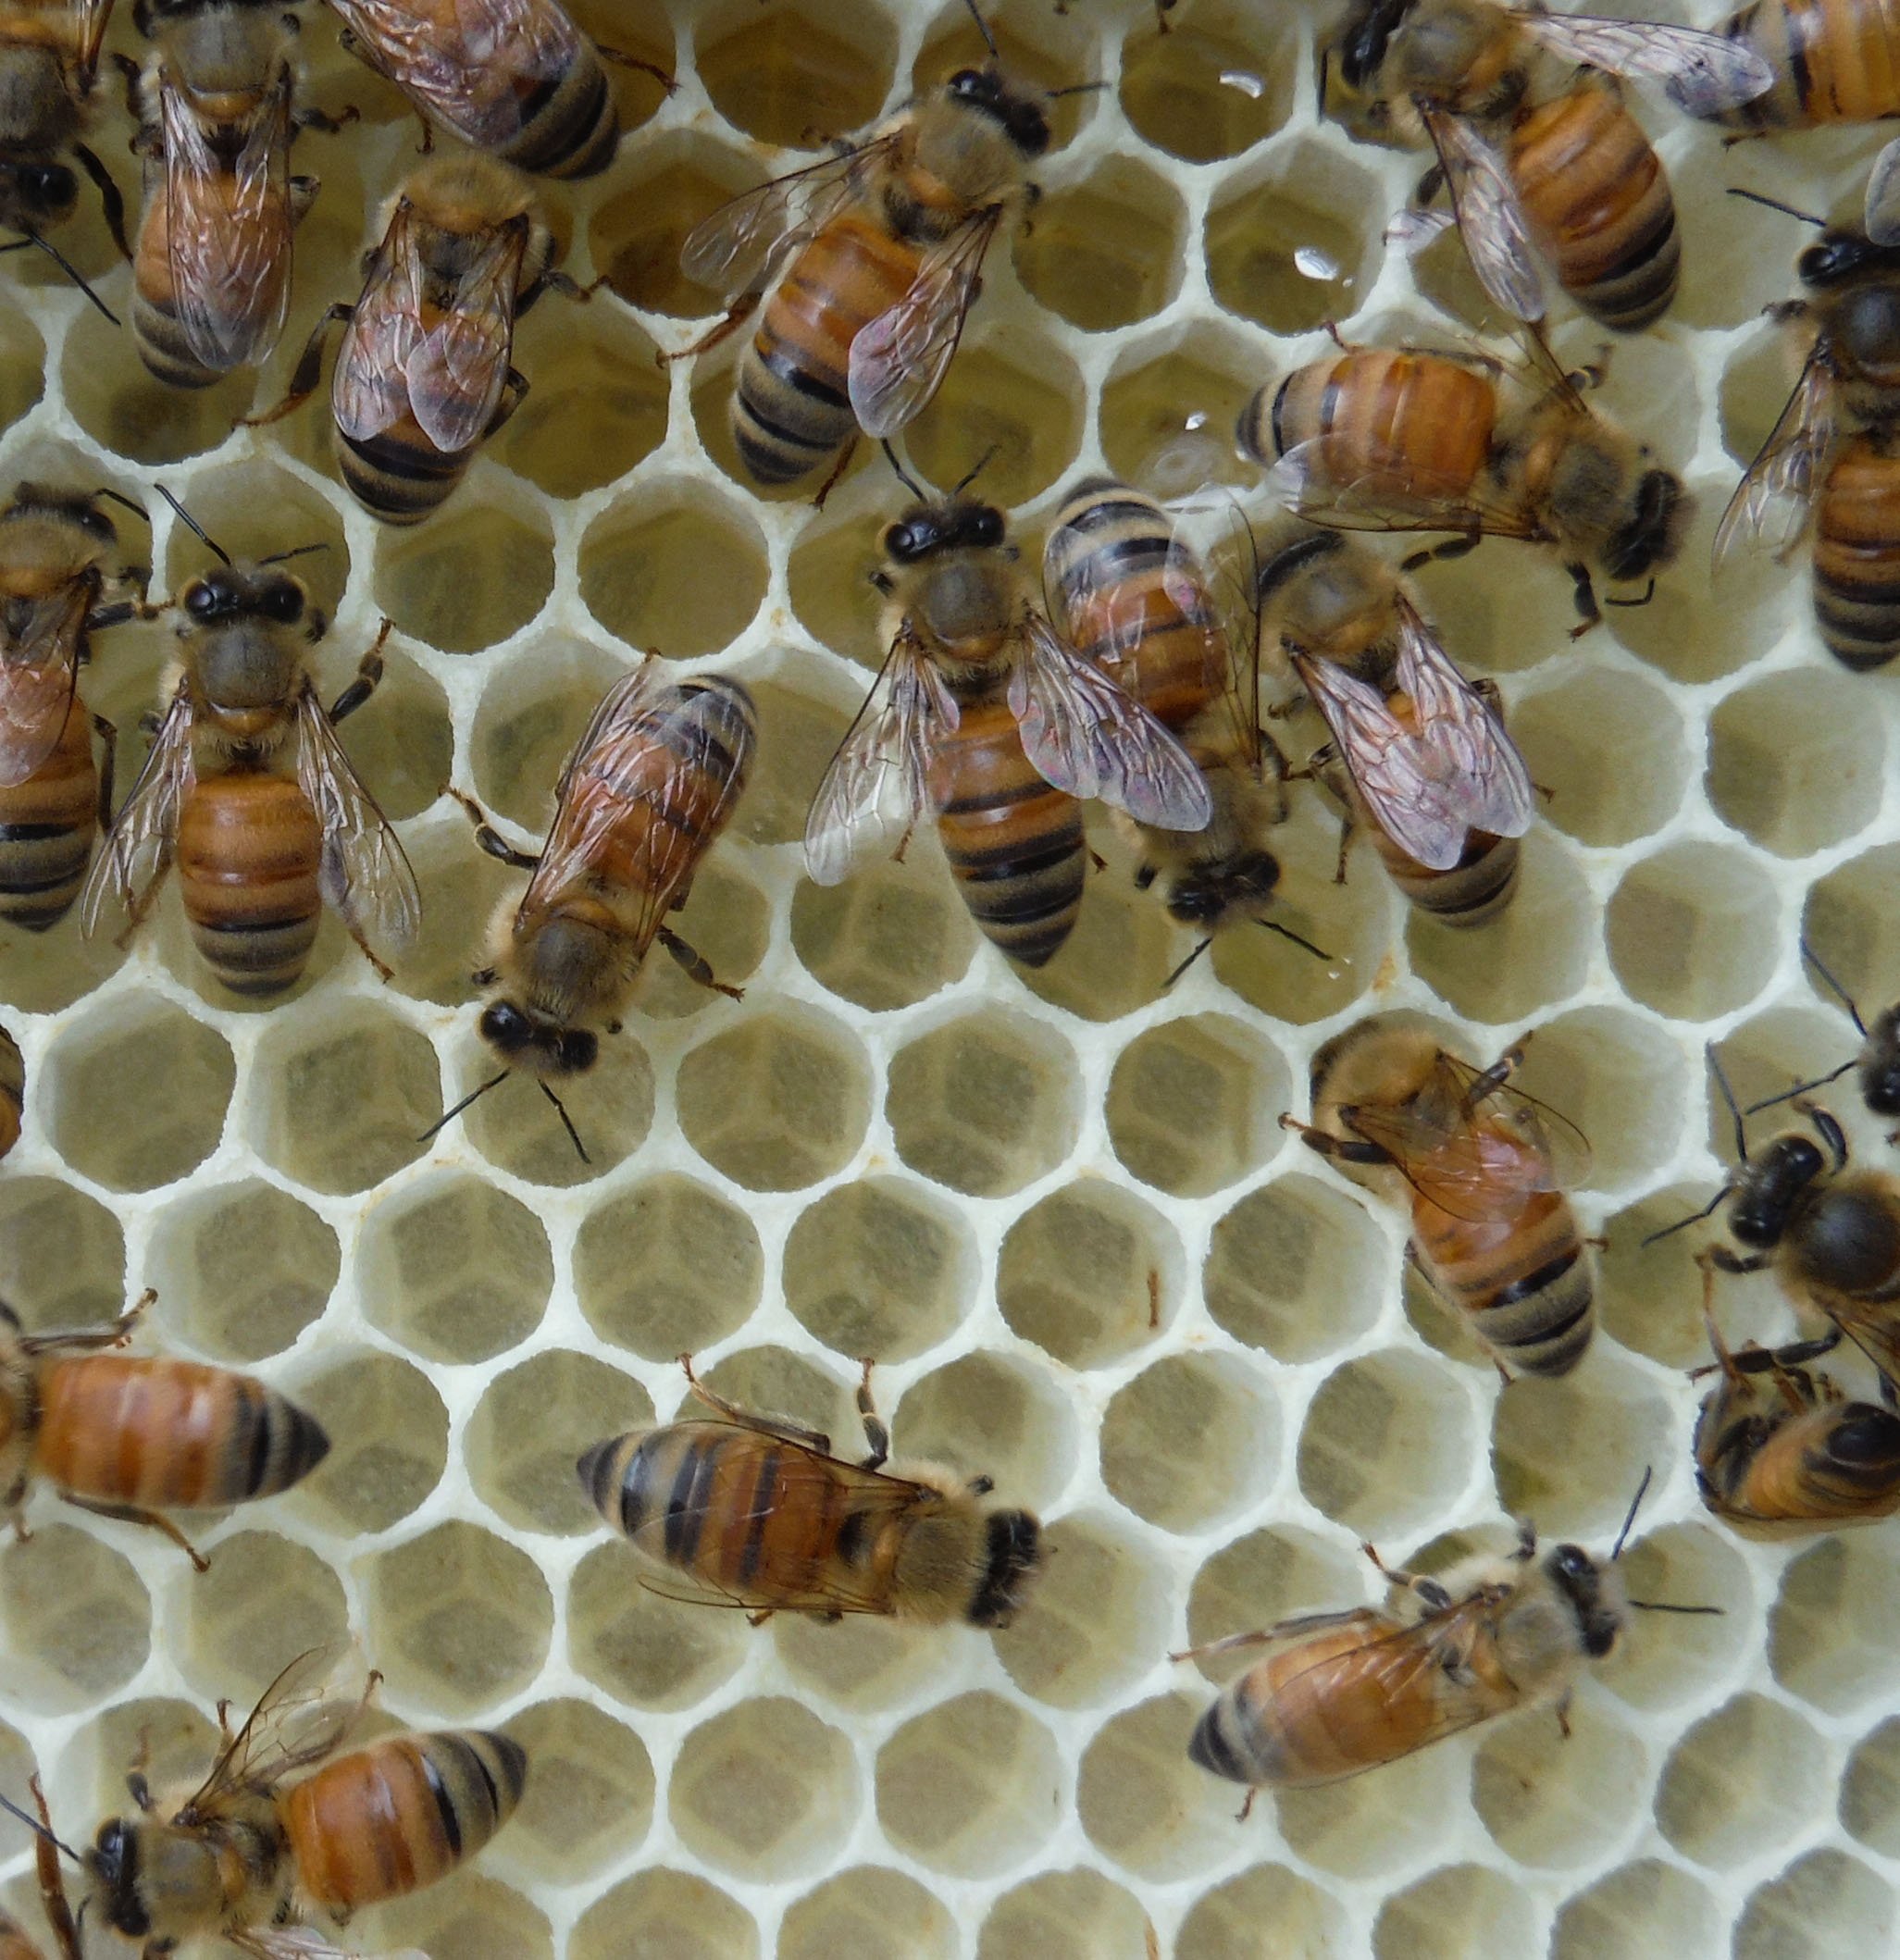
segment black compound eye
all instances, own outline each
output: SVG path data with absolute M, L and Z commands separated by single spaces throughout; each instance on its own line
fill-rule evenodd
M 187 590 L 183 602 L 185 611 L 193 617 L 204 618 L 213 616 L 229 606 L 230 593 L 221 582 L 209 578 L 195 581 Z
M 927 540 L 911 524 L 898 523 L 888 527 L 885 533 L 884 549 L 887 555 L 900 563 L 909 563 L 923 555 Z
M 1554 1561 L 1557 1570 L 1568 1578 L 1580 1579 L 1588 1576 L 1593 1570 L 1592 1561 L 1583 1549 L 1573 1544 L 1562 1544 L 1558 1547 L 1554 1555 Z
M 980 70 L 964 69 L 953 73 L 947 85 L 950 93 L 958 99 L 969 101 L 979 101 L 994 94 L 993 80 Z
M 1000 545 L 1004 538 L 1004 522 L 1001 513 L 996 509 L 986 505 L 977 507 L 971 515 L 963 528 L 965 540 L 972 545 L 988 547 Z
M 590 1030 L 567 1029 L 561 1032 L 553 1046 L 553 1057 L 560 1069 L 565 1073 L 582 1073 L 591 1068 L 598 1056 L 598 1038 Z
M 282 623 L 293 623 L 302 617 L 304 603 L 304 595 L 298 587 L 287 581 L 267 587 L 258 602 L 258 611 L 265 616 Z
M 511 1054 L 518 1052 L 529 1044 L 533 1036 L 532 1025 L 526 1014 L 513 1003 L 504 1000 L 494 1002 L 485 1009 L 478 1022 L 478 1031 L 483 1038 L 502 1052 Z

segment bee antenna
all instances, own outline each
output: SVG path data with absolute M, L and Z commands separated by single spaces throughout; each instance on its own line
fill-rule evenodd
M 229 566 L 232 564 L 231 557 L 204 528 L 169 490 L 161 484 L 155 486 L 158 492 L 190 530 L 196 535 L 224 565 Z
M 256 561 L 260 566 L 280 564 L 304 556 L 328 551 L 330 547 L 327 540 L 319 540 L 315 542 L 271 554 Z
M 1306 938 L 1273 921 L 1257 915 L 1252 922 L 1293 942 L 1322 961 L 1330 961 L 1334 956 Z
M 1646 1465 L 1609 1555 L 1609 1562 L 1614 1563 L 1620 1558 L 1653 1477 L 1653 1466 Z
M 1754 191 L 1736 187 L 1728 187 L 1728 194 L 1762 205 L 1795 218 L 1817 229 L 1826 229 L 1826 220 L 1782 201 Z
M 581 1161 L 590 1165 L 591 1161 L 571 1120 L 562 1102 L 546 1082 L 542 1081 L 539 1084 L 542 1093 L 556 1110 Z
M 1721 1606 L 1711 1605 L 1686 1605 L 1630 1599 L 1627 1604 L 1643 1610 L 1689 1615 L 1720 1615 L 1725 1611 Z
M 19 243 L 35 246 L 52 258 L 72 282 L 102 315 L 117 329 L 122 324 L 78 271 L 52 242 L 37 232 L 27 231 Z M 3 249 L 18 249 L 10 246 Z
M 1820 960 L 1804 935 L 1799 943 L 1802 957 L 1845 1009 L 1863 1039 L 1867 1038 L 1868 1031 L 1855 1002 L 1845 988 Z
M 1711 1216 L 1728 1194 L 1730 1185 L 1725 1182 L 1706 1206 L 1671 1224 L 1649 1234 L 1641 1241 L 1639 1249 L 1644 1249 Z
M 1193 949 L 1169 974 L 1163 984 L 1163 991 L 1172 987 L 1212 945 L 1212 937 L 1209 936 L 1201 939 Z
M 432 1140 L 441 1129 L 469 1108 L 475 1101 L 505 1080 L 513 1070 L 504 1069 L 479 1085 L 457 1102 L 416 1140 L 419 1143 L 427 1143 Z
M 149 526 L 151 521 L 149 512 L 134 500 L 108 487 L 102 486 L 94 492 L 95 496 L 112 501 L 133 514 Z
M 53 1846 L 78 1867 L 83 1868 L 83 1862 L 79 1854 L 60 1839 L 43 1822 L 31 1815 L 3 1793 L 0 1793 L 0 1806 L 38 1837 Z
M 904 468 L 888 439 L 884 439 L 881 444 L 888 460 L 901 484 L 921 502 L 927 502 L 929 499 L 926 492 L 922 489 Z
M 1106 79 L 1069 85 L 1046 92 L 1046 99 L 1051 101 L 1084 93 L 1092 93 L 1105 90 L 1111 85 Z
M 977 7 L 975 0 L 964 0 L 969 11 L 975 23 L 992 59 L 1000 61 L 1000 57 L 999 48 L 991 30 Z
M 974 465 L 951 489 L 950 497 L 952 502 L 965 490 L 994 457 L 1000 446 L 993 442 Z
M 1713 1043 L 1708 1043 L 1705 1050 L 1708 1066 L 1715 1078 L 1732 1120 L 1738 1161 L 1745 1165 L 1748 1160 L 1744 1119 Z

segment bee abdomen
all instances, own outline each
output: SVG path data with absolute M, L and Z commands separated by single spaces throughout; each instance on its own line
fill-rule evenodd
M 293 1404 L 253 1377 L 201 1364 L 144 1357 L 98 1355 L 55 1361 L 41 1377 L 35 1463 L 55 1483 L 81 1496 L 153 1507 L 221 1506 L 273 1495 L 293 1485 L 322 1461 L 331 1445 L 321 1425 Z
M 333 428 L 336 457 L 344 484 L 371 515 L 394 526 L 420 524 L 443 504 L 460 481 L 474 456 L 473 448 L 444 453 L 429 443 L 407 416 L 393 429 L 363 440 Z
M 400 1736 L 334 1759 L 280 1799 L 280 1815 L 293 1852 L 301 1883 L 329 1912 L 341 1913 L 431 1885 L 486 1845 L 515 1810 L 527 1782 L 528 1756 L 519 1743 L 501 1732 L 471 1730 Z
M 1447 925 L 1462 928 L 1478 927 L 1499 916 L 1514 896 L 1521 859 L 1519 840 L 1475 833 L 1469 835 L 1464 854 L 1458 864 L 1443 872 L 1429 870 L 1397 849 L 1372 819 L 1368 819 L 1382 860 L 1393 882 L 1408 901 Z
M 515 139 L 497 153 L 524 172 L 566 180 L 588 179 L 606 169 L 616 155 L 621 130 L 619 117 L 603 68 L 592 47 L 585 45 L 563 73 L 543 85 L 522 105 L 522 127 Z
M 1716 31 L 1755 50 L 1767 60 L 1776 75 L 1772 87 L 1751 102 L 1737 105 L 1714 118 L 1739 129 L 1795 128 L 1880 119 L 1900 108 L 1900 10 L 1892 0 L 1754 0 Z
M 18 1142 L 22 1128 L 25 1087 L 25 1069 L 23 1058 L 16 1042 L 5 1029 L 0 1029 L 0 1157 L 6 1155 Z
M 168 386 L 189 390 L 209 387 L 225 378 L 223 372 L 205 366 L 194 353 L 174 310 L 154 299 L 135 285 L 131 297 L 130 320 L 134 343 L 143 364 L 157 379 Z
M 1572 1238 L 1571 1244 L 1557 1249 L 1540 1266 L 1496 1285 L 1468 1284 L 1464 1296 L 1475 1332 L 1519 1371 L 1548 1376 L 1564 1375 L 1580 1361 L 1589 1344 L 1595 1326 L 1594 1277 L 1583 1246 Z
M 321 911 L 319 875 L 322 837 L 318 820 L 300 785 L 290 779 L 252 770 L 200 780 L 185 801 L 177 833 L 177 862 L 182 903 L 199 951 L 222 986 L 242 996 L 259 997 L 281 993 L 299 979 L 317 935 Z
M 1900 457 L 1889 455 L 1863 435 L 1844 442 L 1824 481 L 1816 509 L 1813 553 L 1813 601 L 1821 638 L 1831 652 L 1851 670 L 1865 671 L 1883 665 L 1900 651 Z

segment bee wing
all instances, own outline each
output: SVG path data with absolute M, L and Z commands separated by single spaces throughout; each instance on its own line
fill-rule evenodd
M 1546 307 L 1544 286 L 1532 246 L 1527 220 L 1502 155 L 1469 121 L 1427 106 L 1421 113 L 1444 170 L 1458 225 L 1475 274 L 1490 297 L 1511 316 L 1527 322 L 1543 318 Z
M 299 1927 L 255 1927 L 233 1932 L 228 1931 L 222 1936 L 255 1960 L 367 1960 L 360 1949 L 343 1949 L 314 1929 Z M 424 1950 L 414 1948 L 379 1952 L 375 1960 L 429 1960 Z
M 897 850 L 927 804 L 927 772 L 938 737 L 955 731 L 961 719 L 958 705 L 908 626 L 900 630 L 875 683 L 836 751 L 814 795 L 803 834 L 806 874 L 820 886 L 838 886 L 862 862 Z
M 680 267 L 689 279 L 732 297 L 749 290 L 763 289 L 778 259 L 795 244 L 818 230 L 853 193 L 861 164 L 869 156 L 890 146 L 892 139 L 883 138 L 770 180 L 723 204 L 693 228 L 681 246 Z
M 512 226 L 490 234 L 460 281 L 453 303 L 412 349 L 404 365 L 410 403 L 419 427 L 437 448 L 447 454 L 471 447 L 486 431 L 499 402 L 509 368 L 517 285 L 526 242 L 526 226 Z
M 66 0 L 69 18 L 67 25 L 72 51 L 72 64 L 82 88 L 89 88 L 96 70 L 99 55 L 113 9 L 114 0 Z
M 1764 57 L 1743 43 L 1708 31 L 1626 19 L 1517 11 L 1512 16 L 1521 31 L 1561 58 L 1624 78 L 1658 81 L 1673 105 L 1690 117 L 1709 117 L 1756 99 L 1774 84 L 1774 70 Z
M 399 950 L 412 939 L 420 922 L 421 899 L 416 877 L 400 839 L 345 753 L 307 676 L 296 700 L 297 777 L 317 815 L 322 837 L 320 887 L 324 899 L 367 939 L 391 950 Z
M 399 421 L 410 406 L 407 374 L 409 359 L 427 333 L 423 316 L 424 277 L 412 235 L 410 207 L 405 201 L 398 205 L 383 241 L 377 248 L 339 352 L 332 383 L 332 412 L 340 432 L 357 440 L 369 440 Z
M 1294 447 L 1277 459 L 1263 481 L 1266 493 L 1308 520 L 1337 528 L 1379 531 L 1427 531 L 1542 540 L 1545 534 L 1524 512 L 1474 492 L 1472 487 L 1394 460 L 1373 474 L 1356 465 L 1344 444 L 1323 435 Z
M 291 1771 L 333 1754 L 363 1704 L 361 1698 L 326 1700 L 321 1693 L 344 1650 L 334 1644 L 304 1651 L 286 1665 L 266 1689 L 240 1729 L 225 1743 L 205 1780 L 177 1814 L 182 1818 L 212 1809 L 227 1792 L 273 1783 Z
M 159 88 L 165 148 L 168 251 L 174 301 L 191 351 L 206 366 L 222 372 L 262 360 L 277 343 L 287 313 L 292 246 L 289 196 L 290 68 L 285 65 L 245 126 L 242 146 L 230 168 L 214 148 L 186 92 L 168 72 Z
M 1857 1345 L 1887 1382 L 1900 1386 L 1900 1326 L 1881 1309 L 1863 1307 L 1839 1296 L 1826 1296 L 1823 1309 L 1845 1337 Z
M 1877 155 L 1872 166 L 1866 192 L 1864 227 L 1870 241 L 1882 245 L 1900 243 L 1900 138 L 1887 144 Z
M 1132 697 L 1061 638 L 1040 614 L 1030 609 L 1023 621 L 1007 696 L 1030 763 L 1051 786 L 1081 800 L 1096 797 L 1124 811 L 1139 824 L 1191 833 L 1205 828 L 1213 813 L 1206 778 L 1171 732 Z
M 76 684 L 79 638 L 93 596 L 84 583 L 75 582 L 36 602 L 19 634 L 0 640 L 0 788 L 27 782 L 56 747 L 72 704 Z
M 1792 552 L 1804 535 L 1839 433 L 1835 412 L 1835 377 L 1824 337 L 1811 350 L 1801 375 L 1765 443 L 1740 480 L 1716 529 L 1713 554 L 1717 567 L 1726 563 L 1744 540 L 1770 540 L 1777 558 Z
M 961 227 L 925 258 L 910 288 L 897 304 L 869 322 L 851 341 L 848 365 L 848 391 L 856 419 L 867 434 L 879 439 L 897 433 L 926 405 L 938 389 L 958 344 L 977 286 L 983 259 L 1001 216 L 1001 206 L 991 206 Z
M 138 778 L 116 817 L 90 873 L 81 898 L 81 924 L 84 936 L 92 937 L 99 924 L 109 897 L 136 915 L 170 866 L 179 816 L 196 778 L 192 735 L 196 709 L 188 681 L 180 683 Z

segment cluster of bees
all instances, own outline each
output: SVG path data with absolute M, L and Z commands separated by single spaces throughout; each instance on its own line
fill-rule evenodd
M 1490 686 L 1465 678 L 1408 576 L 1496 536 L 1541 546 L 1571 579 L 1582 636 L 1608 603 L 1641 604 L 1679 554 L 1692 513 L 1682 481 L 1590 403 L 1599 371 L 1567 372 L 1544 339 L 1549 283 L 1614 332 L 1647 328 L 1674 297 L 1683 248 L 1666 174 L 1616 84 L 1654 81 L 1683 112 L 1760 131 L 1900 114 L 1900 31 L 1877 6 L 1759 0 L 1715 33 L 1456 0 L 1347 0 L 1323 65 L 1327 105 L 1436 158 L 1393 235 L 1415 242 L 1456 224 L 1485 292 L 1517 324 L 1518 354 L 1347 345 L 1260 388 L 1236 431 L 1260 493 L 1176 500 L 1101 478 L 1075 485 L 1054 520 L 1037 582 L 971 479 L 934 495 L 889 456 L 913 502 L 881 533 L 884 669 L 814 794 L 803 842 L 808 875 L 833 885 L 931 818 L 975 923 L 1011 961 L 1040 967 L 1072 932 L 1087 881 L 1083 805 L 1099 799 L 1136 843 L 1141 884 L 1198 937 L 1258 924 L 1330 958 L 1271 915 L 1292 784 L 1311 779 L 1360 837 L 1413 906 L 1476 930 L 1509 905 L 1537 794 Z M 419 923 L 416 877 L 334 732 L 376 689 L 388 624 L 328 709 L 308 664 L 327 626 L 284 552 L 238 563 L 174 502 L 214 562 L 160 606 L 118 552 L 108 491 L 22 482 L 0 514 L 0 914 L 25 930 L 138 928 L 173 870 L 199 954 L 232 995 L 268 999 L 296 983 L 328 905 L 384 977 Z M 563 277 L 530 177 L 583 178 L 607 167 L 621 136 L 602 59 L 554 0 L 328 0 L 352 48 L 456 146 L 425 159 L 392 200 L 357 300 L 328 310 L 293 373 L 287 409 L 314 393 L 335 326 L 331 423 L 342 481 L 379 520 L 414 525 L 438 509 L 528 386 L 511 363 L 514 321 Z M 992 57 L 933 88 L 865 139 L 730 202 L 686 240 L 682 269 L 730 301 L 694 354 L 752 320 L 730 407 L 739 461 L 764 486 L 838 475 L 860 435 L 888 445 L 933 397 L 956 351 L 988 244 L 1027 213 L 1049 101 L 1008 74 Z M 276 0 L 136 0 L 149 57 L 125 64 L 144 195 L 132 238 L 113 173 L 88 143 L 110 0 L 14 0 L 0 8 L 0 222 L 52 255 L 87 174 L 132 269 L 130 332 L 159 384 L 197 388 L 269 357 L 286 323 L 295 230 L 319 187 L 289 167 L 299 134 L 343 125 L 304 99 L 294 18 Z M 323 1699 L 326 1656 L 291 1666 L 182 1801 L 160 1804 L 133 1771 L 133 1807 L 75 1854 L 31 1811 L 46 1917 L 66 1960 L 81 1954 L 60 1858 L 81 1868 L 99 1916 L 153 1956 L 217 1932 L 262 1960 L 338 1960 L 343 1950 L 303 1922 L 424 1886 L 478 1851 L 517 1807 L 530 1765 L 508 1736 L 465 1731 L 343 1746 L 363 1698 Z M 1737 1167 L 1698 1219 L 1724 1210 L 1728 1237 L 1701 1255 L 1715 1367 L 1693 1445 L 1707 1507 L 1744 1532 L 1824 1530 L 1900 1509 L 1900 1180 L 1850 1164 L 1844 1132 L 1805 1085 L 1790 1093 L 1806 1123 L 1751 1154 L 1733 1099 Z M 1006 1624 L 1043 1558 L 1038 1520 L 938 1465 L 894 1463 L 863 1373 L 864 1457 L 715 1396 L 686 1372 L 708 1415 L 602 1441 L 577 1463 L 581 1488 L 666 1596 L 772 1613 Z M 529 876 L 496 918 L 478 1030 L 503 1066 L 442 1120 L 520 1071 L 557 1098 L 619 1028 L 656 942 L 702 986 L 736 995 L 669 923 L 741 796 L 758 737 L 753 701 L 729 676 L 667 678 L 652 658 L 610 688 L 564 767 L 545 842 L 519 850 L 462 793 L 478 848 Z M 1298 1619 L 1194 1650 L 1269 1649 L 1206 1713 L 1190 1753 L 1251 1792 L 1350 1777 L 1515 1707 L 1565 1703 L 1579 1671 L 1615 1648 L 1632 1608 L 1717 1610 L 1627 1598 L 1616 1569 L 1642 1490 L 1608 1557 L 1535 1540 L 1434 1578 L 1385 1569 L 1393 1603 Z M 1322 1048 L 1301 1140 L 1409 1218 L 1416 1261 L 1506 1374 L 1562 1375 L 1583 1358 L 1596 1324 L 1594 1260 L 1567 1195 L 1585 1147 L 1567 1123 L 1512 1086 L 1523 1043 L 1486 1067 L 1375 1020 Z M 1717 552 L 1813 538 L 1814 602 L 1824 644 L 1857 669 L 1900 650 L 1900 155 L 1881 155 L 1858 229 L 1830 229 L 1799 260 L 1806 359 L 1792 399 L 1718 527 Z M 319 1424 L 265 1383 L 223 1369 L 124 1353 L 144 1302 L 109 1330 L 31 1335 L 0 1309 L 0 1504 L 17 1525 L 31 1483 L 190 1544 L 168 1512 L 269 1498 L 311 1471 L 329 1448 Z M 115 733 L 79 691 L 96 638 L 166 615 L 176 656 L 137 782 L 115 806 Z M 1714 1273 L 1764 1268 L 1827 1332 L 1781 1349 L 1726 1346 L 1713 1315 Z M 1900 1115 L 1900 1010 L 1885 1012 L 1855 1061 L 1870 1110 Z M 0 1036 L 0 1155 L 19 1137 L 25 1089 L 19 1048 Z M 1818 1364 L 1844 1339 L 1873 1362 L 1877 1399 L 1854 1399 Z M 1313 710 L 1326 736 L 1294 766 L 1268 727 Z M 1353 534 L 1382 529 L 1441 539 L 1396 565 Z M 3 1960 L 37 1951 L 10 1927 Z

